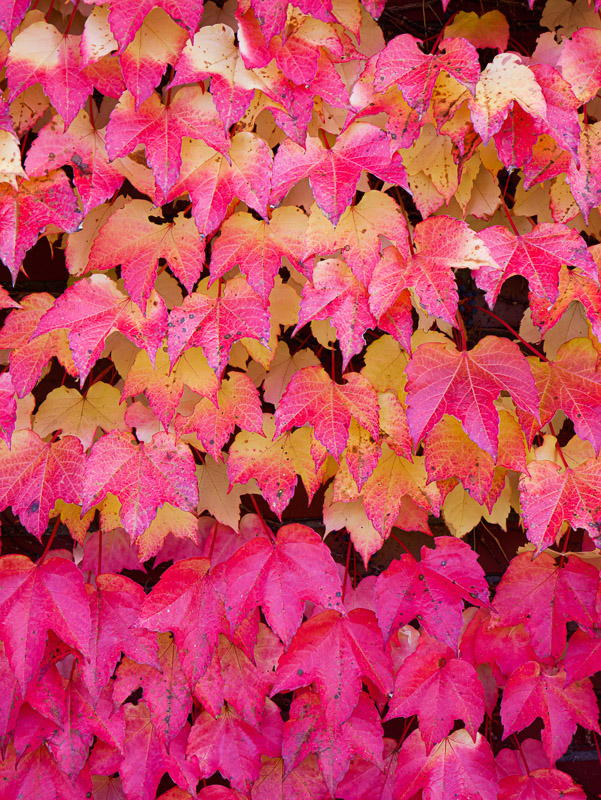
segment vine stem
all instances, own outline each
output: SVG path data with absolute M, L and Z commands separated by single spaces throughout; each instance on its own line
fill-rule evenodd
M 349 571 L 350 559 L 352 544 L 352 540 L 349 533 L 349 541 L 347 551 L 344 576 L 342 590 L 341 601 L 344 602 L 345 595 Z
M 251 494 L 251 500 L 255 509 L 255 511 L 261 522 L 263 528 L 274 545 L 276 541 L 273 533 L 267 524 L 260 510 L 254 494 Z
M 525 767 L 528 774 L 530 774 L 530 770 L 528 764 L 520 744 L 519 740 L 516 735 L 515 732 L 512 736 L 516 744 Z
M 527 348 L 544 362 L 548 362 L 549 360 L 515 331 L 512 326 L 511 326 L 500 317 L 488 309 L 480 306 L 479 305 L 478 310 L 483 312 L 502 324 L 509 331 Z
M 60 515 L 56 520 L 54 527 L 50 536 L 47 542 L 44 550 L 37 564 L 38 566 L 42 565 L 52 545 L 56 535 L 60 521 Z
M 407 554 L 412 555 L 411 551 L 408 548 L 391 530 L 390 536 L 404 549 Z

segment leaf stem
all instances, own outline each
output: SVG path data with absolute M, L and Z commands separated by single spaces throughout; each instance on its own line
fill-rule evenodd
M 79 3 L 80 0 L 75 0 L 75 2 L 73 10 L 67 26 L 65 32 L 62 36 L 67 36 L 72 26 Z
M 216 519 L 212 531 L 212 536 L 208 556 L 209 561 L 211 561 L 214 549 L 218 524 Z
M 349 533 L 349 541 L 347 551 L 344 576 L 342 590 L 341 601 L 344 602 L 345 595 L 348 575 L 349 571 L 350 558 L 352 545 L 352 540 Z
M 51 534 L 47 542 L 44 550 L 37 564 L 38 566 L 42 565 L 51 547 L 56 535 L 60 521 L 60 516 L 58 516 Z
M 98 551 L 97 572 L 97 576 L 102 573 L 102 555 L 103 533 L 102 528 L 99 529 L 98 546 Z
M 390 535 L 390 537 L 394 539 L 405 551 L 407 554 L 412 555 L 411 551 L 408 548 L 391 530 Z
M 526 759 L 520 744 L 519 740 L 516 735 L 515 732 L 512 736 L 516 744 L 525 767 L 528 774 L 530 774 L 530 770 Z
M 268 535 L 273 544 L 276 544 L 276 540 L 274 535 L 270 528 L 267 524 L 260 510 L 256 500 L 254 494 L 250 494 L 251 501 L 255 509 L 255 511 L 262 525 L 264 530 Z
M 535 348 L 518 334 L 511 326 L 500 317 L 487 308 L 478 306 L 478 310 L 483 312 L 502 324 L 507 329 L 527 348 L 536 355 L 544 362 L 548 362 L 549 360 Z

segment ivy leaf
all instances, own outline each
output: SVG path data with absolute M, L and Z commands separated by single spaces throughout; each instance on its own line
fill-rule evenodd
M 539 716 L 543 721 L 542 742 L 550 762 L 553 763 L 565 753 L 578 724 L 588 729 L 599 732 L 597 703 L 591 683 L 588 679 L 571 683 L 565 687 L 565 672 L 543 666 L 533 661 L 528 661 L 516 669 L 509 678 L 504 689 L 501 707 L 501 716 L 505 737 L 528 726 Z
M 376 613 L 385 638 L 389 640 L 394 628 L 411 622 L 416 616 L 426 632 L 456 650 L 462 623 L 463 600 L 467 600 L 472 604 L 480 606 L 488 604 L 488 586 L 476 555 L 467 544 L 451 537 L 436 537 L 434 550 L 423 546 L 419 563 L 409 554 L 404 554 L 400 560 L 393 560 L 390 567 L 378 576 L 375 591 Z
M 85 474 L 83 491 L 84 501 L 82 514 L 105 498 L 109 492 L 115 495 L 121 503 L 120 515 L 123 525 L 133 540 L 142 535 L 155 517 L 159 506 L 167 502 L 186 511 L 194 510 L 198 502 L 198 488 L 193 457 L 186 444 L 177 444 L 169 434 L 163 433 L 156 434 L 150 443 L 137 444 L 131 434 L 112 431 L 95 443 L 91 450 Z
M 128 339 L 143 348 L 153 360 L 162 341 L 167 325 L 167 313 L 164 301 L 158 294 L 151 294 L 146 316 L 119 290 L 113 280 L 103 275 L 96 274 L 80 281 L 67 289 L 44 315 L 33 333 L 35 337 L 60 329 L 67 329 L 74 362 L 78 370 L 81 384 L 85 381 L 91 369 L 102 353 L 107 336 L 115 330 L 122 332 Z
M 276 682 L 271 695 L 296 689 L 313 683 L 322 701 L 326 719 L 333 724 L 339 725 L 349 718 L 357 704 L 361 689 L 361 678 L 367 679 L 386 695 L 392 689 L 392 672 L 390 658 L 384 651 L 383 644 L 374 613 L 364 609 L 354 609 L 346 617 L 333 610 L 327 610 L 306 621 L 296 633 L 287 651 L 279 661 Z
M 425 747 L 429 752 L 435 743 L 449 735 L 455 719 L 462 719 L 467 730 L 475 741 L 478 729 L 484 717 L 484 692 L 476 669 L 465 660 L 457 658 L 452 648 L 435 640 L 422 631 L 416 650 L 404 660 L 395 676 L 394 691 L 387 718 L 401 717 L 408 718 L 415 714 L 419 716 L 419 727 Z
M 412 356 L 407 367 L 407 391 L 408 399 L 407 416 L 412 437 L 417 445 L 425 434 L 448 412 L 461 421 L 468 436 L 480 447 L 496 459 L 498 451 L 498 438 L 499 418 L 494 402 L 503 390 L 508 391 L 518 406 L 538 418 L 538 394 L 526 360 L 515 343 L 495 337 L 485 337 L 470 351 L 457 351 L 448 344 L 436 343 L 423 343 Z
M 344 211 L 351 203 L 362 171 L 366 170 L 385 180 L 406 185 L 405 171 L 399 159 L 391 160 L 389 139 L 385 132 L 368 123 L 354 123 L 339 136 L 331 149 L 326 148 L 319 139 L 311 137 L 307 139 L 306 150 L 291 140 L 285 140 L 280 146 L 274 160 L 271 201 L 275 206 L 282 200 L 292 186 L 305 177 L 309 177 L 317 204 L 328 218 L 336 225 Z
M 186 87 L 179 90 L 168 105 L 163 105 L 155 92 L 137 109 L 134 96 L 129 92 L 124 93 L 112 113 L 106 131 L 106 146 L 109 157 L 113 159 L 131 153 L 138 143 L 146 145 L 149 165 L 153 172 L 159 191 L 164 199 L 178 177 L 181 163 L 181 150 L 183 137 L 202 140 L 219 152 L 226 152 L 230 140 L 226 138 L 211 97 L 198 87 Z
M 229 634 L 230 628 L 225 616 L 225 609 L 218 591 L 218 585 L 209 573 L 210 563 L 205 557 L 180 560 L 168 569 L 143 604 L 140 616 L 140 625 L 145 628 L 162 632 L 173 631 L 183 670 L 192 686 L 207 670 L 220 633 Z
M 26 529 L 40 540 L 48 525 L 49 518 L 57 500 L 61 499 L 68 503 L 80 503 L 82 498 L 82 477 L 84 473 L 85 459 L 81 442 L 75 436 L 66 436 L 59 441 L 50 444 L 43 441 L 38 434 L 30 430 L 21 430 L 13 434 L 10 451 L 4 441 L 0 441 L 0 507 L 5 508 L 10 505 Z
M 376 439 L 378 435 L 378 416 L 376 395 L 372 386 L 364 376 L 354 373 L 345 376 L 346 384 L 340 385 L 331 380 L 322 367 L 307 367 L 296 372 L 288 385 L 275 414 L 276 426 L 275 437 L 285 432 L 293 426 L 301 426 L 308 422 L 314 427 L 316 438 L 338 459 L 346 444 L 352 416 Z
M 419 730 L 413 731 L 406 739 L 400 751 L 397 764 L 396 797 L 400 800 L 410 800 L 419 789 L 423 789 L 424 800 L 433 800 L 438 797 L 457 795 L 465 800 L 497 800 L 498 782 L 495 773 L 494 758 L 487 740 L 477 732 L 475 742 L 465 729 L 458 729 L 440 742 L 429 753 L 421 737 Z
M 145 312 L 148 299 L 156 281 L 159 259 L 165 259 L 173 273 L 190 293 L 199 278 L 203 268 L 205 247 L 193 220 L 178 216 L 171 222 L 163 221 L 150 202 L 142 200 L 132 200 L 112 214 L 100 230 L 92 245 L 86 271 L 111 269 L 121 264 L 124 288 L 141 310 Z
M 595 603 L 598 581 L 598 572 L 592 565 L 573 555 L 559 565 L 551 553 L 543 552 L 533 560 L 531 552 L 523 552 L 515 557 L 504 574 L 495 594 L 493 624 L 512 625 L 523 623 L 530 634 L 533 648 L 540 658 L 551 656 L 559 658 L 564 649 L 566 641 L 566 623 L 572 620 L 586 628 L 592 628 L 595 620 Z
M 0 558 L 0 634 L 4 642 L 7 655 L 23 695 L 30 682 L 37 677 L 40 669 L 48 632 L 52 629 L 65 643 L 78 650 L 86 657 L 89 653 L 90 635 L 90 614 L 82 574 L 74 563 L 63 558 L 51 558 L 37 565 L 23 555 L 8 555 Z
M 169 317 L 168 352 L 170 360 L 174 364 L 183 352 L 190 347 L 201 347 L 209 365 L 220 380 L 228 362 L 232 346 L 239 340 L 246 337 L 258 340 L 266 346 L 269 338 L 269 316 L 259 296 L 251 289 L 243 278 L 239 276 L 227 281 L 223 295 L 215 298 L 198 292 L 188 295 L 181 307 L 173 309 Z
M 229 617 L 234 625 L 260 604 L 271 629 L 279 635 L 285 645 L 289 645 L 301 622 L 305 601 L 311 601 L 326 608 L 344 611 L 341 602 L 342 588 L 339 576 L 329 550 L 318 535 L 308 527 L 298 524 L 281 526 L 273 544 L 263 536 L 258 537 L 240 547 L 228 560 L 226 577 Z M 306 568 L 310 563 L 311 571 Z
M 473 92 L 480 73 L 480 66 L 477 52 L 473 45 L 465 39 L 457 38 L 443 39 L 436 54 L 425 54 L 420 50 L 414 37 L 406 33 L 392 39 L 380 53 L 377 61 L 375 84 L 379 91 L 384 91 L 394 83 L 398 84 L 407 103 L 421 115 L 427 110 L 438 77 L 443 70 Z

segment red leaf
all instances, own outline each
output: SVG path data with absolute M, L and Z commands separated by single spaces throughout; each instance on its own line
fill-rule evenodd
M 498 783 L 496 778 L 493 755 L 485 738 L 478 733 L 475 742 L 463 728 L 452 733 L 428 752 L 418 730 L 411 733 L 404 743 L 400 751 L 397 765 L 396 800 L 409 800 L 422 788 L 424 800 L 436 800 L 449 797 L 457 797 L 463 800 L 497 800 Z
M 198 488 L 193 457 L 188 445 L 177 444 L 169 434 L 163 433 L 155 434 L 151 442 L 138 444 L 131 434 L 113 431 L 96 441 L 90 452 L 84 479 L 84 504 L 82 510 L 83 514 L 106 497 L 109 492 L 115 495 L 121 503 L 120 517 L 132 540 L 142 535 L 155 517 L 158 507 L 167 502 L 186 511 L 193 511 L 198 503 Z
M 52 629 L 64 642 L 88 657 L 90 640 L 90 614 L 81 572 L 72 562 L 62 558 L 51 558 L 37 566 L 21 554 L 0 557 L 0 635 L 4 641 L 8 657 L 23 693 L 32 679 L 36 677 L 40 668 L 48 631 Z
M 80 281 L 67 289 L 44 315 L 34 332 L 33 336 L 39 336 L 58 329 L 66 328 L 75 363 L 78 369 L 81 383 L 85 381 L 91 369 L 102 353 L 106 337 L 116 329 L 147 352 L 152 362 L 162 341 L 167 325 L 167 313 L 164 301 L 158 294 L 151 294 L 146 316 L 119 290 L 113 280 L 103 275 L 96 274 Z
M 584 275 L 597 282 L 597 269 L 584 240 L 577 232 L 559 224 L 542 223 L 536 226 L 525 235 L 516 235 L 503 226 L 492 226 L 481 231 L 479 235 L 489 249 L 497 265 L 483 266 L 475 274 L 477 285 L 487 293 L 486 302 L 493 309 L 503 282 L 513 275 L 521 275 L 528 280 L 531 292 L 554 303 L 558 295 L 559 272 L 562 264 L 580 267 Z
M 201 777 L 208 777 L 218 770 L 223 776 L 229 780 L 233 788 L 244 792 L 248 791 L 249 785 L 257 779 L 261 765 L 261 756 L 277 757 L 279 753 L 279 744 L 242 719 L 226 705 L 216 720 L 204 710 L 197 718 L 191 731 L 186 754 L 198 760 Z M 275 704 L 267 705 L 265 714 L 269 716 L 270 734 L 278 730 L 280 742 L 282 722 Z M 279 724 L 274 720 L 279 719 Z
M 382 724 L 373 700 L 363 691 L 359 696 L 358 703 L 350 717 L 340 727 L 333 725 L 326 720 L 318 695 L 305 689 L 297 695 L 291 704 L 289 720 L 284 724 L 282 753 L 287 773 L 296 768 L 311 752 L 316 754 L 323 778 L 332 796 L 337 796 L 336 788 L 347 771 L 353 754 L 379 766 L 382 761 Z
M 220 379 L 229 359 L 231 348 L 239 339 L 247 337 L 257 339 L 267 347 L 269 336 L 269 316 L 259 296 L 251 289 L 243 278 L 239 276 L 227 281 L 223 295 L 216 298 L 198 293 L 189 294 L 185 299 L 182 306 L 173 309 L 169 317 L 168 352 L 171 362 L 175 363 L 183 351 L 191 347 L 201 347 L 209 364 Z
M 106 131 L 106 148 L 111 159 L 128 154 L 134 150 L 137 144 L 145 144 L 148 162 L 156 181 L 160 198 L 165 198 L 178 177 L 181 164 L 181 150 L 183 137 L 202 140 L 220 152 L 226 152 L 229 144 L 210 95 L 197 87 L 186 87 L 179 90 L 167 105 L 162 104 L 158 94 L 154 93 L 136 110 L 134 96 L 129 92 L 124 93 L 112 113 Z
M 420 346 L 412 356 L 407 367 L 407 416 L 411 433 L 416 446 L 428 431 L 448 412 L 461 421 L 468 436 L 496 460 L 498 451 L 499 415 L 494 403 L 502 391 L 508 391 L 519 407 L 538 417 L 538 394 L 526 360 L 515 343 L 498 337 L 486 336 L 470 351 L 456 351 L 450 344 L 426 343 Z
M 329 609 L 343 610 L 340 598 L 342 593 L 340 579 L 330 552 L 319 535 L 306 526 L 294 524 L 281 527 L 273 544 L 266 537 L 258 537 L 245 544 L 234 553 L 227 562 L 226 580 L 228 601 L 228 615 L 234 625 L 260 604 L 270 626 L 287 647 L 301 624 L 305 601 L 311 601 Z
M 145 628 L 162 632 L 173 631 L 183 669 L 192 687 L 208 667 L 220 633 L 229 634 L 230 629 L 226 619 L 224 605 L 218 593 L 213 575 L 209 573 L 210 564 L 207 558 L 193 558 L 178 562 L 168 569 L 146 599 L 141 610 L 140 625 Z
M 9 183 L 3 183 L 0 189 L 0 257 L 9 270 L 14 283 L 17 277 L 25 254 L 36 242 L 40 233 L 48 224 L 53 224 L 66 231 L 73 232 L 80 225 L 82 217 L 67 175 L 61 170 L 54 170 L 44 177 L 20 181 L 18 193 Z
M 192 35 L 196 30 L 199 24 L 203 10 L 202 0 L 140 0 L 134 4 L 127 0 L 111 0 L 110 4 L 109 19 L 112 31 L 122 50 L 131 42 L 147 14 L 155 7 L 160 7 L 175 20 L 183 25 Z
M 394 691 L 387 718 L 401 717 L 408 718 L 414 714 L 418 715 L 421 735 L 428 752 L 436 742 L 449 735 L 455 719 L 461 719 L 474 740 L 484 717 L 484 694 L 481 682 L 474 667 L 466 661 L 457 658 L 454 651 L 446 645 L 438 642 L 422 632 L 416 650 L 404 660 L 395 676 Z
M 572 621 L 589 628 L 594 625 L 596 617 L 594 610 L 599 576 L 597 569 L 583 560 L 573 555 L 558 564 L 551 553 L 543 552 L 534 559 L 530 552 L 522 552 L 512 560 L 497 589 L 493 604 L 494 614 L 493 624 L 514 625 L 523 623 L 530 634 L 533 648 L 539 657 L 551 656 L 559 658 L 564 649 L 566 640 L 566 623 Z
M 473 45 L 465 39 L 454 38 L 442 40 L 436 54 L 424 54 L 418 47 L 416 39 L 407 33 L 393 38 L 380 53 L 377 63 L 375 83 L 379 91 L 383 91 L 394 83 L 398 84 L 407 103 L 421 115 L 427 110 L 437 79 L 441 72 L 445 71 L 473 93 L 480 73 L 480 66 L 477 52 Z
M 307 138 L 306 150 L 290 140 L 285 140 L 280 146 L 274 160 L 271 201 L 274 206 L 282 200 L 292 186 L 305 177 L 309 177 L 316 202 L 333 224 L 337 224 L 342 214 L 351 203 L 362 171 L 366 170 L 385 180 L 406 185 L 406 175 L 399 159 L 392 159 L 390 154 L 391 148 L 389 138 L 385 132 L 368 123 L 354 123 L 339 136 L 331 149 L 327 149 L 318 138 Z
M 290 381 L 276 411 L 276 437 L 294 426 L 302 426 L 308 422 L 314 427 L 316 437 L 337 459 L 344 450 L 348 437 L 352 416 L 376 439 L 379 432 L 377 400 L 372 384 L 362 375 L 354 373 L 345 375 L 346 385 L 339 385 L 330 379 L 322 367 L 307 367 L 296 372 Z
M 435 538 L 435 548 L 422 547 L 420 563 L 407 553 L 398 560 L 394 560 L 385 572 L 378 576 L 375 592 L 376 611 L 385 639 L 389 639 L 393 629 L 410 622 L 416 617 L 430 635 L 456 649 L 462 625 L 463 599 L 477 605 L 488 605 L 488 585 L 484 577 L 484 573 L 477 561 L 477 555 L 468 545 L 454 538 L 445 536 Z
M 325 611 L 311 618 L 300 627 L 287 651 L 279 661 L 276 682 L 271 694 L 295 689 L 314 683 L 322 701 L 326 718 L 331 724 L 339 725 L 349 718 L 357 703 L 361 688 L 361 677 L 368 680 L 387 695 L 392 686 L 392 674 L 390 658 L 384 651 L 374 612 L 356 608 L 345 617 L 332 610 Z
M 56 500 L 61 499 L 68 503 L 81 503 L 82 486 L 85 458 L 81 442 L 75 436 L 66 436 L 61 440 L 50 444 L 45 442 L 34 431 L 22 430 L 13 434 L 10 451 L 4 441 L 0 442 L 0 507 L 4 509 L 10 505 L 28 531 L 40 539 L 46 528 Z
M 516 669 L 509 678 L 504 690 L 501 705 L 501 717 L 504 729 L 504 737 L 527 727 L 539 716 L 543 721 L 542 740 L 548 759 L 553 763 L 565 753 L 576 730 L 577 724 L 599 733 L 598 718 L 599 712 L 594 691 L 588 679 L 565 686 L 565 672 L 543 666 L 530 660 Z
M 565 773 L 555 769 L 537 769 L 524 776 L 510 776 L 502 779 L 499 786 L 498 800 L 554 800 L 559 797 L 571 800 L 586 800 L 586 796 L 581 787 L 574 783 L 573 779 Z
M 253 784 L 251 796 L 252 800 L 325 800 L 330 796 L 324 782 L 315 755 L 309 755 L 298 767 L 290 772 L 286 771 L 282 758 L 275 759 L 263 757 L 261 772 L 259 776 Z M 216 798 L 214 800 L 230 800 L 230 798 Z M 206 800 L 213 800 L 207 796 Z

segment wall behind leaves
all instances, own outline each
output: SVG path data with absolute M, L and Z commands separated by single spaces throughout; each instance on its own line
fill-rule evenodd
M 527 47 L 498 8 L 469 11 L 428 3 L 437 31 L 420 42 L 399 8 L 377 0 L 232 0 L 88 1 L 12 0 L 0 6 L 0 257 L 7 271 L 0 295 L 0 523 L 0 799 L 172 800 L 373 800 L 482 800 L 594 796 L 576 783 L 565 754 L 598 752 L 599 708 L 594 680 L 601 665 L 599 559 L 601 512 L 601 294 L 598 266 L 601 260 L 601 21 L 597 7 L 557 0 L 522 14 L 542 25 Z M 28 271 L 62 273 L 65 285 L 32 286 Z

